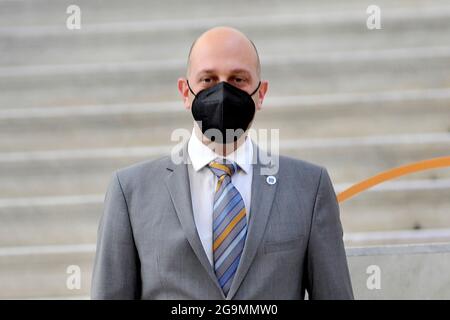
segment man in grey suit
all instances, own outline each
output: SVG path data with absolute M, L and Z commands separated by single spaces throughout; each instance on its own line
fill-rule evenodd
M 106 194 L 104 210 L 99 227 L 97 249 L 93 273 L 91 297 L 98 299 L 304 299 L 306 290 L 310 299 L 352 299 L 353 295 L 342 237 L 343 233 L 336 196 L 326 169 L 318 165 L 278 155 L 274 165 L 273 156 L 259 148 L 247 135 L 256 111 L 261 109 L 263 100 L 268 88 L 268 81 L 261 80 L 258 54 L 252 42 L 238 30 L 227 27 L 216 27 L 202 34 L 194 43 L 189 54 L 187 76 L 178 80 L 178 86 L 186 109 L 190 110 L 195 121 L 191 137 L 178 152 L 158 160 L 142 162 L 117 171 L 113 175 Z

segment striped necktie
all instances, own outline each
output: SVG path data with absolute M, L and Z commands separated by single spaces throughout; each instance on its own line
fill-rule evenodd
M 214 269 L 216 275 L 225 295 L 227 295 L 238 266 L 245 242 L 247 231 L 247 224 L 246 211 L 243 199 L 239 192 L 231 182 L 231 177 L 238 169 L 237 165 L 233 162 L 220 163 L 213 161 L 208 165 L 214 174 L 218 177 L 218 181 L 215 192 L 213 210 L 213 251 Z

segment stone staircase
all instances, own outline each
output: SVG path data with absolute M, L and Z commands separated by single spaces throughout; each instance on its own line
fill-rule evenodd
M 450 2 L 437 0 L 432 2 L 415 0 L 377 1 L 381 9 L 382 30 L 367 30 L 366 25 L 368 1 L 273 1 L 269 3 L 261 0 L 212 2 L 198 0 L 188 1 L 76 1 L 82 12 L 82 30 L 67 30 L 66 9 L 72 2 L 63 0 L 0 0 L 0 298 L 76 298 L 88 296 L 98 221 L 107 184 L 113 170 L 136 162 L 161 156 L 175 144 L 169 137 L 174 128 L 191 129 L 191 116 L 182 106 L 176 87 L 176 78 L 184 75 L 186 58 L 191 43 L 203 30 L 216 25 L 231 25 L 244 31 L 257 44 L 263 66 L 263 77 L 271 82 L 264 109 L 256 115 L 255 129 L 280 128 L 280 152 L 326 166 L 338 192 L 355 183 L 396 166 L 450 154 Z M 341 203 L 341 214 L 347 247 L 450 241 L 450 169 L 444 168 L 403 177 Z M 82 272 L 81 290 L 69 290 L 66 286 L 68 265 L 79 265 Z M 369 296 L 362 292 L 359 297 L 417 297 L 399 289 L 393 294 Z M 359 267 L 352 267 L 352 276 L 358 289 L 363 285 Z M 437 290 L 433 297 L 448 297 L 448 292 Z M 351 266 L 356 258 L 350 255 Z

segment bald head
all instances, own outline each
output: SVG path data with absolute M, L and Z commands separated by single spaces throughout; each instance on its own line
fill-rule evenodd
M 187 75 L 189 78 L 193 66 L 197 68 L 199 63 L 205 62 L 205 58 L 210 58 L 223 61 L 225 63 L 237 58 L 242 60 L 242 63 L 247 65 L 251 69 L 255 71 L 257 77 L 259 78 L 261 74 L 261 69 L 259 57 L 256 47 L 252 41 L 244 34 L 240 31 L 230 27 L 223 26 L 221 27 L 216 27 L 208 30 L 198 37 L 193 43 L 189 51 L 187 67 Z
M 226 82 L 243 91 L 247 92 L 251 97 L 255 103 L 256 110 L 261 110 L 263 101 L 268 89 L 268 81 L 261 78 L 261 71 L 260 62 L 256 48 L 250 39 L 240 31 L 230 27 L 215 27 L 205 32 L 196 39 L 192 45 L 189 53 L 188 64 L 188 68 L 186 77 L 179 77 L 177 83 L 178 89 L 183 99 L 185 108 L 190 110 L 193 102 L 198 93 L 214 86 L 221 82 Z

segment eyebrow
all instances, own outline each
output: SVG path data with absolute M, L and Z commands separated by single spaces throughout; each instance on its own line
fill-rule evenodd
M 238 69 L 233 69 L 229 72 L 232 74 L 244 74 L 250 76 L 251 76 L 251 72 L 248 70 L 240 68 L 236 68 Z M 206 70 L 201 70 L 198 74 L 198 76 L 213 74 L 217 72 L 215 69 L 204 69 Z
M 199 73 L 198 71 L 198 75 L 211 74 L 217 73 L 216 72 L 216 70 L 212 69 L 207 69 L 203 70 L 202 69 Z
M 251 72 L 248 70 L 240 68 L 236 69 L 231 70 L 231 73 L 243 73 L 249 75 L 251 75 Z

